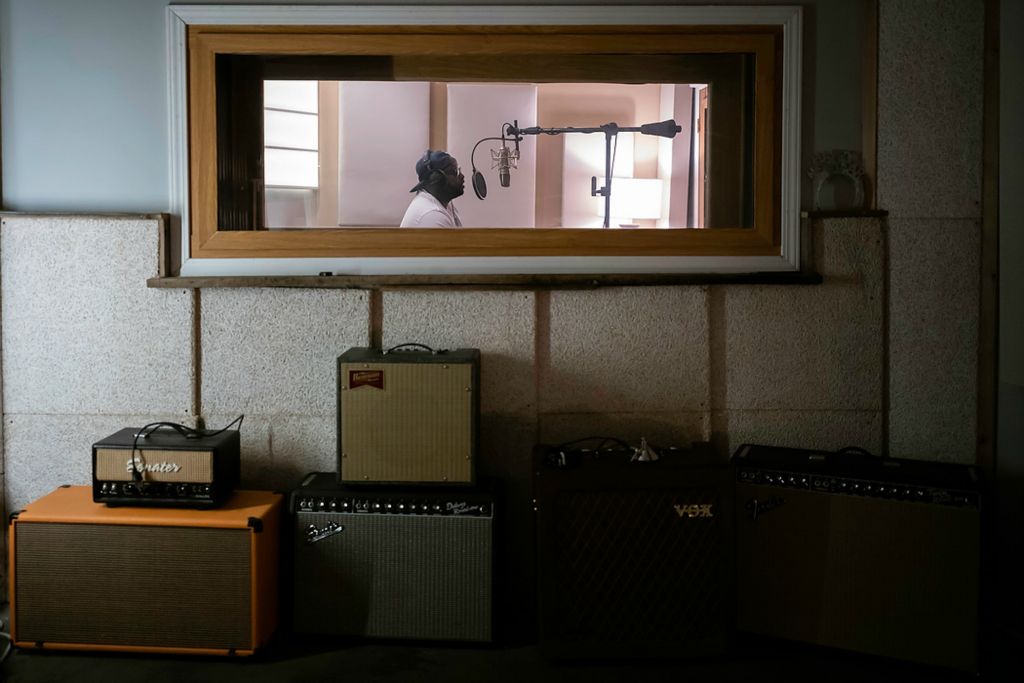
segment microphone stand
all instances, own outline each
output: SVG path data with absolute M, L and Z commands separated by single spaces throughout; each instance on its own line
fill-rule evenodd
M 517 119 L 512 125 L 505 123 L 502 132 L 502 141 L 508 138 L 516 142 L 517 148 L 524 135 L 556 135 L 568 133 L 603 133 L 605 137 L 605 185 L 598 190 L 596 176 L 592 176 L 591 196 L 604 196 L 604 228 L 610 228 L 610 209 L 612 174 L 611 148 L 613 139 L 621 132 L 637 132 L 650 135 L 659 135 L 663 137 L 673 137 L 682 129 L 672 121 L 668 121 L 657 124 L 648 124 L 636 127 L 623 127 L 613 122 L 596 127 L 579 127 L 547 128 L 535 127 L 519 128 Z

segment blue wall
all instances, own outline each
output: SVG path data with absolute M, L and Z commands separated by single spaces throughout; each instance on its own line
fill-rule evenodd
M 165 24 L 165 0 L 0 0 L 0 133 L 3 209 L 29 211 L 101 211 L 155 212 L 169 209 Z M 805 146 L 815 149 L 847 148 L 860 150 L 863 4 L 855 0 L 822 0 L 805 4 Z M 389 2 L 348 4 L 519 4 L 508 0 L 465 0 L 433 3 Z M 274 2 L 199 2 L 188 4 L 345 4 L 310 0 L 278 0 Z M 596 2 L 563 0 L 528 4 L 688 4 L 684 2 Z M 691 0 L 689 4 L 776 4 L 746 0 L 732 3 Z

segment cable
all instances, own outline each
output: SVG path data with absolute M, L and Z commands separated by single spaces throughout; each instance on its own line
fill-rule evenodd
M 562 468 L 577 466 L 582 461 L 583 455 L 579 450 L 565 450 L 570 446 L 590 441 L 600 440 L 592 454 L 595 459 L 600 459 L 600 450 L 610 442 L 617 445 L 624 450 L 631 451 L 635 450 L 624 441 L 614 437 L 590 436 L 567 442 L 548 448 L 544 455 L 544 464 L 549 467 Z
M 138 449 L 138 442 L 140 438 L 146 438 L 151 434 L 162 427 L 170 427 L 187 439 L 196 439 L 216 436 L 226 431 L 237 423 L 240 431 L 245 414 L 241 414 L 221 429 L 214 431 L 195 429 L 182 424 L 164 421 L 155 422 L 147 424 L 137 431 L 134 436 L 130 458 L 132 469 L 132 477 L 134 482 L 141 483 L 143 479 L 143 472 L 139 470 L 139 462 L 136 458 L 136 453 Z
M 6 623 L 2 620 L 0 620 L 0 638 L 4 643 L 2 652 L 0 652 L 0 664 L 1 666 L 11 652 L 13 647 L 10 635 L 3 630 L 6 626 Z

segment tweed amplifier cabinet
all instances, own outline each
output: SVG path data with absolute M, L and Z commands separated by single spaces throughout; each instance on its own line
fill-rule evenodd
M 479 409 L 479 350 L 461 349 L 452 351 L 406 350 L 396 348 L 385 352 L 369 348 L 351 348 L 338 358 L 338 449 L 340 481 L 344 483 L 469 484 L 474 482 Z
M 733 513 L 731 468 L 702 442 L 689 449 L 662 449 L 658 461 L 632 461 L 631 450 L 567 451 L 539 445 L 534 452 L 534 489 L 537 537 L 539 608 L 539 639 L 542 653 L 550 658 L 641 657 L 677 657 L 725 653 L 731 628 L 732 602 Z
M 290 496 L 294 522 L 294 630 L 298 632 L 372 637 L 487 642 L 493 639 L 495 491 L 467 487 L 436 489 L 411 488 L 383 490 L 339 485 L 332 473 L 311 474 Z
M 190 438 L 178 432 L 166 429 L 140 431 L 133 428 L 125 428 L 95 443 L 92 450 L 93 468 L 92 500 L 111 505 L 211 508 L 222 504 L 238 485 L 240 474 L 240 436 L 238 430 L 227 430 L 206 436 Z
M 744 445 L 733 456 L 737 476 L 738 576 L 737 589 L 738 627 L 745 631 L 975 672 L 977 659 L 980 498 L 976 471 L 973 467 L 859 455 Z
M 109 507 L 92 502 L 90 486 L 62 487 L 12 515 L 9 543 L 11 637 L 17 647 L 230 655 L 249 655 L 267 642 L 277 622 L 280 523 L 283 504 L 282 495 L 257 491 L 238 491 L 217 510 Z

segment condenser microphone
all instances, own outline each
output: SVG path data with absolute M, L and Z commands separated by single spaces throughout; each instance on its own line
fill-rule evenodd
M 510 186 L 510 169 L 509 156 L 510 152 L 507 147 L 502 147 L 499 153 L 498 167 L 499 173 L 499 181 L 501 186 L 506 188 Z
M 518 150 L 511 150 L 503 144 L 500 149 L 491 151 L 493 160 L 498 168 L 500 186 L 505 187 L 510 187 L 510 168 L 517 168 L 517 161 L 519 157 Z

